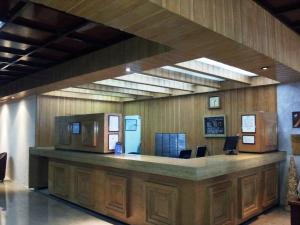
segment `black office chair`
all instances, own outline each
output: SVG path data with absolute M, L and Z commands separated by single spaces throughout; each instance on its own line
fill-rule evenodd
M 198 158 L 199 157 L 205 157 L 207 149 L 207 147 L 205 146 L 198 146 L 197 149 L 196 157 Z
M 0 181 L 3 182 L 5 177 L 6 169 L 7 157 L 7 153 L 5 152 L 3 153 L 1 153 L 0 156 Z
M 191 158 L 192 150 L 181 150 L 179 156 L 179 158 L 186 159 L 187 159 Z

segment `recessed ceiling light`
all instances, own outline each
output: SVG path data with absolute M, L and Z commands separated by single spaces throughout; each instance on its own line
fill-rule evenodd
M 6 22 L 0 21 L 0 29 L 6 24 L 4 23 Z
M 217 81 L 224 81 L 224 79 L 219 78 L 196 72 L 191 71 L 184 69 L 179 68 L 171 66 L 165 66 L 161 68 L 167 70 L 168 70 L 181 73 L 187 74 L 193 76 L 199 77 L 212 80 Z
M 129 72 L 127 73 L 131 72 L 131 68 L 130 67 L 126 67 L 126 72 Z
M 257 76 L 257 74 L 252 73 L 248 71 L 240 69 L 241 68 L 234 67 L 220 62 L 216 61 L 203 57 L 195 60 L 203 63 L 212 65 L 223 69 L 227 70 L 247 76 L 252 77 Z
M 265 66 L 265 67 L 260 68 L 263 70 L 268 70 L 269 67 Z

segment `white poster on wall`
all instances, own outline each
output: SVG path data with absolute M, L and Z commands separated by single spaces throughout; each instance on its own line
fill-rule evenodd
M 109 132 L 118 132 L 119 130 L 119 116 L 111 116 L 113 115 L 109 116 Z
M 254 115 L 243 115 L 242 118 L 242 132 L 245 133 L 255 133 L 256 131 L 256 116 Z
M 119 141 L 119 135 L 117 134 L 109 134 L 109 141 L 108 146 L 109 144 L 109 150 L 114 150 L 117 142 Z

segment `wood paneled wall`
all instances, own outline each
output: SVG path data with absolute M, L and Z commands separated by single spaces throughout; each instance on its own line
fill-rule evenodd
M 54 120 L 55 116 L 59 116 L 79 114 L 102 113 L 111 112 L 122 113 L 123 109 L 122 103 L 104 102 L 90 100 L 86 100 L 66 98 L 45 96 L 39 96 L 37 100 L 37 111 L 36 134 L 36 146 L 54 146 Z
M 187 136 L 188 147 L 194 150 L 197 145 L 207 145 L 210 155 L 223 153 L 222 149 L 224 144 L 224 138 L 205 138 L 203 133 L 203 117 L 206 115 L 214 115 L 225 114 L 227 121 L 227 135 L 236 135 L 239 131 L 239 114 L 243 112 L 261 111 L 272 112 L 277 112 L 276 99 L 276 86 L 269 86 L 265 87 L 261 87 L 233 90 L 215 93 L 222 96 L 222 108 L 215 110 L 208 110 L 208 96 L 214 94 L 201 94 L 178 97 L 174 97 L 126 103 L 124 105 L 124 115 L 132 115 L 137 114 L 142 116 L 142 150 L 143 154 L 154 154 L 155 146 L 155 132 L 185 132 Z
M 42 96 L 38 96 L 38 106 L 36 132 L 36 146 L 54 146 L 54 120 L 55 116 L 109 112 L 121 113 L 124 115 L 141 115 L 142 119 L 142 153 L 153 155 L 155 150 L 155 132 L 186 132 L 188 147 L 194 150 L 197 145 L 207 145 L 210 155 L 223 153 L 224 138 L 205 138 L 203 132 L 203 117 L 206 115 L 214 115 L 225 114 L 227 121 L 227 135 L 236 135 L 239 131 L 239 114 L 245 112 L 260 111 L 273 112 L 277 112 L 276 95 L 276 86 L 267 86 L 263 87 L 259 87 L 226 91 L 221 92 L 174 97 L 123 103 L 114 103 L 56 97 Z M 208 96 L 216 94 L 220 95 L 222 100 L 222 108 L 215 110 L 208 110 Z

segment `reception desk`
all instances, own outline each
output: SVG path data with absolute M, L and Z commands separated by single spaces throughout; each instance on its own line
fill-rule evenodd
M 241 154 L 233 156 L 221 155 L 202 158 L 180 159 L 141 155 L 104 155 L 93 153 L 86 153 L 56 150 L 49 148 L 30 148 L 30 187 L 36 188 L 47 186 L 51 194 L 105 215 L 112 217 L 129 224 L 154 224 L 187 225 L 239 224 L 273 206 L 278 203 L 279 162 L 285 160 L 285 153 L 281 152 L 262 154 Z

